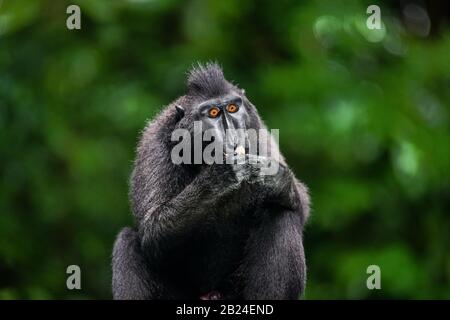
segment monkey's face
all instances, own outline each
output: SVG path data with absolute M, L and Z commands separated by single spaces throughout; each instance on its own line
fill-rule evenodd
M 248 124 L 249 114 L 242 97 L 234 93 L 231 93 L 226 95 L 205 101 L 199 104 L 196 109 L 197 117 L 202 123 L 203 132 L 213 131 L 211 139 L 223 146 L 224 150 L 236 150 L 237 147 L 245 148 L 246 142 L 246 131 Z
M 190 145 L 190 156 L 183 153 L 187 161 L 195 159 L 189 163 L 200 164 L 202 157 L 206 155 L 208 159 L 214 158 L 215 163 L 220 160 L 221 153 L 226 158 L 231 155 L 238 154 L 238 155 L 256 153 L 259 138 L 255 137 L 254 132 L 260 129 L 262 123 L 255 108 L 245 96 L 245 91 L 233 85 L 224 78 L 222 71 L 217 64 L 208 64 L 204 66 L 199 65 L 190 72 L 187 83 L 187 92 L 175 107 L 174 115 L 176 120 L 175 131 L 177 132 L 176 137 L 183 137 L 188 136 L 178 132 L 178 129 L 187 130 L 193 141 Z M 210 164 L 209 160 L 204 162 Z

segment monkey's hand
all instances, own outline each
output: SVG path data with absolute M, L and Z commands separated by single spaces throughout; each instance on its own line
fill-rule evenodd
M 221 293 L 217 291 L 212 291 L 208 293 L 201 296 L 200 295 L 200 300 L 219 300 L 223 299 L 223 297 Z
M 231 165 L 226 164 L 215 164 L 204 167 L 191 183 L 175 196 L 167 199 L 163 198 L 154 202 L 139 224 L 139 235 L 141 238 L 141 243 L 142 251 L 149 255 L 149 258 L 161 257 L 165 251 L 171 251 L 170 247 L 182 246 L 184 239 L 195 233 L 197 229 L 202 228 L 216 219 L 215 212 L 230 212 L 233 208 L 227 208 L 223 209 L 223 203 L 228 203 L 231 205 L 239 205 L 234 201 L 226 201 L 232 193 L 239 189 L 243 180 L 237 177 Z
M 263 182 L 262 185 L 264 186 L 267 198 L 265 199 L 269 202 L 277 203 L 281 205 L 286 208 L 294 210 L 298 204 L 295 185 L 295 177 L 291 170 L 286 166 L 280 163 L 279 163 L 278 169 L 274 172 L 269 172 L 269 174 L 263 174 L 262 177 Z
M 275 159 L 268 157 L 249 155 L 243 156 L 234 156 L 232 160 L 236 162 L 232 166 L 238 181 L 243 181 L 249 184 L 255 192 L 259 193 L 265 201 L 279 204 L 287 208 L 293 209 L 296 205 L 295 178 L 291 170 L 286 166 Z

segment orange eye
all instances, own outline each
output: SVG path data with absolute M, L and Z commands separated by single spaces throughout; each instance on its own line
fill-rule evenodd
M 216 118 L 219 114 L 220 111 L 219 108 L 215 107 L 212 107 L 209 111 L 208 113 L 211 118 Z
M 227 111 L 230 113 L 234 113 L 238 111 L 238 108 L 236 104 L 229 104 L 227 107 Z

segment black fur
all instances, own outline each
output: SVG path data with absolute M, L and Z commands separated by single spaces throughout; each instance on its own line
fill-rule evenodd
M 188 92 L 166 108 L 146 127 L 138 146 L 134 170 L 131 178 L 130 195 L 132 209 L 136 219 L 137 229 L 124 228 L 118 236 L 113 249 L 113 273 L 112 286 L 114 299 L 194 299 L 213 291 L 218 291 L 224 299 L 298 299 L 304 290 L 306 278 L 306 270 L 302 240 L 302 230 L 309 213 L 309 198 L 305 186 L 296 179 L 281 157 L 279 174 L 258 180 L 256 173 L 258 169 L 256 165 L 174 165 L 170 158 L 172 143 L 169 138 L 175 128 L 191 128 L 195 115 L 195 106 L 205 99 L 233 93 L 242 95 L 243 91 L 226 81 L 220 68 L 215 63 L 193 68 L 188 77 Z M 248 128 L 265 128 L 254 106 L 243 96 L 245 108 L 249 117 Z M 279 152 L 277 145 L 271 145 L 271 155 Z M 181 113 L 177 105 L 184 109 Z
M 209 98 L 222 95 L 228 93 L 232 86 L 225 79 L 223 73 L 221 69 L 217 64 L 213 63 L 209 63 L 204 66 L 199 64 L 195 67 L 189 72 L 188 77 L 187 86 L 189 95 L 193 95 L 200 96 L 204 98 Z

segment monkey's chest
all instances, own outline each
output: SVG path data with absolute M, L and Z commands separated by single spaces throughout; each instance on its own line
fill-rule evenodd
M 173 263 L 181 268 L 180 280 L 188 286 L 199 288 L 200 292 L 207 292 L 221 286 L 233 273 L 237 268 L 242 259 L 246 242 L 248 235 L 248 229 L 245 225 L 233 222 L 223 223 L 209 229 L 198 230 L 184 245 L 182 252 Z

